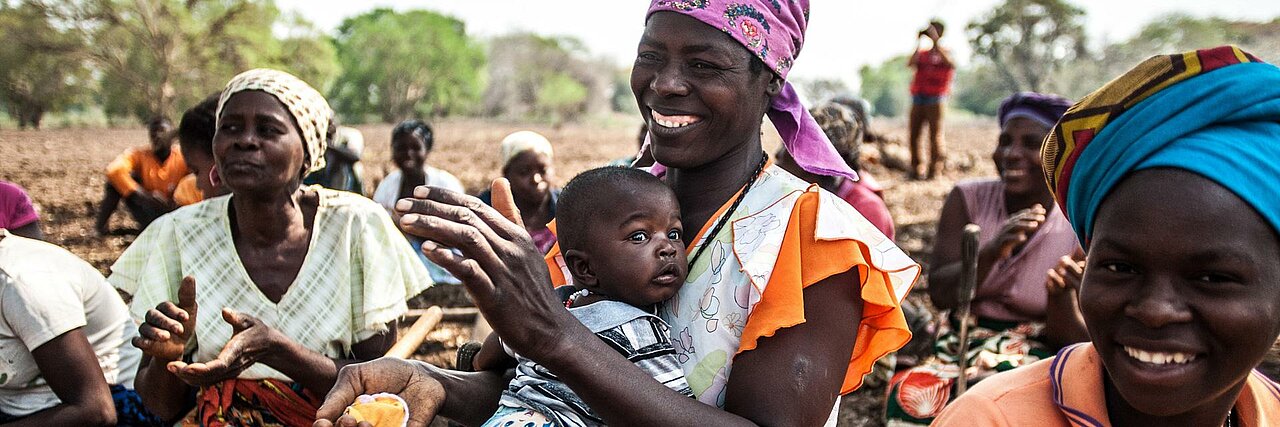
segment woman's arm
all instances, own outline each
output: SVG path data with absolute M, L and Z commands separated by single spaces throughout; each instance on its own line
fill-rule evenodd
M 139 326 L 138 336 L 133 339 L 132 344 L 144 353 L 135 382 L 135 388 L 146 407 L 155 415 L 165 420 L 175 422 L 188 413 L 195 404 L 195 389 L 180 379 L 167 365 L 182 358 L 194 327 L 198 306 L 195 299 L 196 282 L 192 276 L 183 277 L 179 286 L 177 303 L 164 301 L 146 313 L 143 324 Z
M 1051 346 L 1059 348 L 1072 344 L 1090 340 L 1079 305 L 1078 298 L 1079 285 L 1083 275 L 1083 256 L 1077 250 L 1078 261 L 1069 256 L 1063 256 L 1055 268 L 1047 271 L 1046 287 L 1047 291 L 1045 342 Z
M 929 295 L 934 305 L 941 309 L 955 309 L 959 304 L 958 291 L 963 267 L 960 258 L 960 238 L 962 229 L 968 222 L 969 213 L 963 197 L 958 188 L 953 190 L 946 200 L 939 220 L 929 274 Z M 1029 240 L 1031 235 L 1044 223 L 1047 213 L 1040 204 L 1014 213 L 1003 223 L 993 239 L 981 244 L 978 251 L 977 284 L 983 283 L 997 262 L 1009 257 Z
M 804 289 L 805 323 L 780 330 L 774 336 L 761 339 L 758 348 L 736 355 L 727 386 L 724 411 L 688 398 L 663 386 L 599 340 L 589 340 L 591 345 L 566 340 L 567 347 L 544 357 L 546 366 L 568 385 L 611 425 L 727 425 L 810 426 L 822 425 L 832 411 L 846 374 L 857 334 L 856 319 L 861 319 L 862 307 L 856 271 L 847 271 Z
M 938 222 L 932 256 L 929 264 L 928 291 L 932 304 L 940 309 L 953 309 L 959 305 L 958 289 L 961 278 L 961 231 L 968 222 L 967 206 L 959 188 L 954 188 L 945 200 Z M 985 264 L 988 268 L 992 262 L 989 251 L 981 251 L 979 259 L 979 267 Z M 986 277 L 980 267 L 978 284 Z
M 468 367 L 463 367 L 459 366 L 458 369 L 470 368 L 469 371 L 484 371 L 495 370 L 499 371 L 512 368 L 516 366 L 516 360 L 505 352 L 498 334 L 491 332 L 484 342 L 481 348 L 475 355 L 472 360 L 472 366 Z
M 116 414 L 113 400 L 96 356 L 81 328 L 77 328 L 63 334 L 32 350 L 33 358 L 40 372 L 61 403 L 56 406 L 33 414 L 4 426 L 28 426 L 39 427 L 51 425 L 112 426 L 116 424 Z
M 757 349 L 739 356 L 739 377 L 730 379 L 727 404 L 747 418 L 691 400 L 657 382 L 608 346 L 568 313 L 553 295 L 544 261 L 524 230 L 473 198 L 433 188 L 419 187 L 411 213 L 401 219 L 406 231 L 430 239 L 423 247 L 431 260 L 447 269 L 467 285 L 481 311 L 514 350 L 543 365 L 556 374 L 611 424 L 682 425 L 696 424 L 713 425 L 805 425 L 826 420 L 843 380 L 853 348 L 862 306 L 856 273 L 849 271 L 814 284 L 804 291 L 807 321 L 763 340 Z M 459 248 L 461 256 L 446 248 Z
M 761 340 L 757 349 L 736 356 L 726 395 L 726 412 L 672 391 L 632 364 L 575 320 L 562 333 L 567 337 L 558 343 L 548 366 L 611 425 L 821 425 L 830 413 L 843 382 L 857 333 L 850 320 L 861 318 L 862 304 L 858 291 L 856 273 L 850 271 L 816 283 L 804 291 L 806 322 Z M 397 393 L 409 403 L 411 419 L 408 427 L 423 427 L 435 414 L 471 425 L 480 425 L 495 412 L 500 394 L 511 378 L 498 371 L 460 372 L 442 369 L 421 362 L 386 358 L 345 367 L 318 413 L 317 427 L 329 427 L 358 395 L 385 392 Z

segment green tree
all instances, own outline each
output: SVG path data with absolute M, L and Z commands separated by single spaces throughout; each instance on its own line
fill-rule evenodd
M 1000 102 L 1011 93 L 999 76 L 999 72 L 994 69 L 994 65 L 987 63 L 981 63 L 958 71 L 955 80 L 955 91 L 953 101 L 955 107 L 977 114 L 992 116 L 996 115 Z
M 859 73 L 861 81 L 860 92 L 862 97 L 872 104 L 874 110 L 877 114 L 891 117 L 895 117 L 905 112 L 909 104 L 909 88 L 912 70 L 907 66 L 908 58 L 907 54 L 887 60 L 875 67 L 865 65 L 860 68 Z
M 236 73 L 255 67 L 282 67 L 289 71 L 303 70 L 303 75 L 332 68 L 333 57 L 322 50 L 312 55 L 291 54 L 282 47 L 302 50 L 318 44 L 304 41 L 302 35 L 278 41 L 272 31 L 278 23 L 293 34 L 303 34 L 293 29 L 307 27 L 303 21 L 281 22 L 281 15 L 271 0 L 25 0 L 27 4 L 38 7 L 60 27 L 67 28 L 87 44 L 86 54 L 96 73 L 101 76 L 99 100 L 109 115 L 128 115 L 143 120 L 156 115 L 171 116 L 217 90 Z
M 607 61 L 591 59 L 582 41 L 569 37 L 546 37 L 528 33 L 514 33 L 495 38 L 490 42 L 488 72 L 490 82 L 485 91 L 483 100 L 484 112 L 488 115 L 514 118 L 559 121 L 572 120 L 579 116 L 605 112 L 611 109 L 610 104 L 627 105 L 623 96 L 630 97 L 630 88 L 618 69 Z M 634 105 L 634 98 L 629 102 Z
M 390 9 L 377 9 L 343 21 L 336 37 L 337 57 L 342 70 L 330 93 L 335 108 L 349 120 L 360 121 L 371 114 L 387 122 L 417 116 L 432 116 L 466 112 L 474 105 L 481 91 L 481 70 L 485 61 L 483 49 L 467 35 L 463 22 L 451 17 L 424 10 L 397 12 Z
M 79 99 L 85 94 L 90 78 L 83 56 L 85 47 L 81 40 L 66 31 L 56 28 L 39 9 L 30 4 L 10 5 L 0 1 L 0 65 L 0 103 L 6 112 L 18 122 L 20 128 L 38 128 L 45 113 L 58 110 Z
M 556 73 L 549 78 L 541 85 L 536 96 L 537 105 L 545 110 L 555 122 L 561 122 L 582 111 L 582 106 L 588 95 L 588 90 L 583 84 L 563 73 Z
M 969 24 L 968 29 L 975 55 L 980 60 L 989 61 L 1009 92 L 1022 91 L 1046 92 L 1055 90 L 1049 83 L 1053 74 L 1078 57 L 1087 57 L 1086 39 L 1083 21 L 1085 13 L 1082 9 L 1063 0 L 1006 0 L 984 16 Z

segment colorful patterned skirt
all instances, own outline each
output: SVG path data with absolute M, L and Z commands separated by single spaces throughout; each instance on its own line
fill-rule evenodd
M 309 427 L 314 424 L 316 411 L 323 400 L 314 396 L 297 384 L 271 379 L 250 380 L 232 379 L 201 389 L 197 402 L 197 417 L 200 426 L 209 427 L 237 426 L 242 427 Z
M 959 374 L 958 360 L 959 338 L 955 330 L 943 330 L 937 341 L 934 354 L 918 366 L 895 374 L 890 381 L 886 413 L 889 426 L 924 426 L 929 424 L 953 398 L 955 382 Z M 968 384 L 972 384 L 993 374 L 1009 370 L 1053 356 L 1053 352 L 1038 340 L 1044 329 L 1043 323 L 1020 323 L 993 321 L 980 319 L 977 325 L 970 328 L 969 347 L 967 355 L 968 365 L 965 375 Z

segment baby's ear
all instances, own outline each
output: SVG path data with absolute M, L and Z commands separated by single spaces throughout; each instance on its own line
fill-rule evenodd
M 577 286 L 584 288 L 591 289 L 597 287 L 599 281 L 590 265 L 590 256 L 585 252 L 576 249 L 572 249 L 563 253 L 563 256 L 570 273 L 573 277 L 573 283 Z

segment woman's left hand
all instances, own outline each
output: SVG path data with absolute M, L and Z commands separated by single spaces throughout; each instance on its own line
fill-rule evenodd
M 225 307 L 222 311 L 222 318 L 233 327 L 233 334 L 217 357 L 211 361 L 188 364 L 182 361 L 169 362 L 167 369 L 189 385 L 197 387 L 207 386 L 236 377 L 242 372 L 270 355 L 276 347 L 279 337 L 278 332 L 263 323 L 258 319 Z
M 464 283 L 484 317 L 514 350 L 535 360 L 557 354 L 560 345 L 570 345 L 573 327 L 590 333 L 573 318 L 555 296 L 548 271 L 542 256 L 525 229 L 508 218 L 519 218 L 518 212 L 510 202 L 509 184 L 502 178 L 493 184 L 494 207 L 487 206 L 477 198 L 436 187 L 421 186 L 414 189 L 414 198 L 399 200 L 395 210 L 402 214 L 400 225 L 405 232 L 427 239 L 422 248 L 425 255 L 433 262 L 447 270 Z
M 1078 292 L 1083 278 L 1084 266 L 1083 254 L 1078 251 L 1071 256 L 1063 256 L 1059 261 L 1057 266 L 1047 272 L 1047 277 L 1046 286 L 1051 296 L 1073 291 Z

